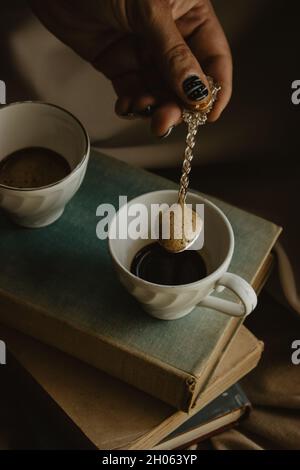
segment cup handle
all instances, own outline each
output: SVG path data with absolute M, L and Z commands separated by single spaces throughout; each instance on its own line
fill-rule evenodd
M 257 304 L 257 297 L 255 292 L 251 285 L 238 275 L 231 273 L 225 273 L 216 284 L 216 289 L 219 287 L 225 287 L 231 291 L 237 296 L 241 303 L 234 302 L 215 297 L 211 295 L 208 296 L 199 303 L 200 306 L 203 306 L 217 310 L 225 314 L 236 317 L 245 317 L 253 311 Z

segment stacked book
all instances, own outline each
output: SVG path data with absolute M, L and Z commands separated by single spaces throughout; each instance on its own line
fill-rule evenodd
M 240 319 L 229 317 L 207 308 L 198 307 L 189 315 L 179 320 L 167 322 L 157 320 L 141 312 L 141 308 L 119 284 L 111 264 L 106 241 L 99 240 L 96 235 L 98 204 L 109 203 L 118 208 L 119 195 L 126 195 L 130 199 L 145 192 L 176 187 L 172 182 L 94 152 L 83 185 L 58 222 L 47 228 L 33 231 L 19 228 L 13 225 L 2 214 L 0 218 L 1 241 L 0 304 L 0 337 L 21 365 L 65 414 L 89 444 L 101 449 L 121 449 L 178 448 L 197 441 L 233 424 L 249 409 L 249 402 L 236 382 L 256 366 L 262 351 L 262 345 L 241 323 Z M 242 275 L 258 292 L 265 282 L 272 263 L 271 250 L 280 233 L 280 228 L 269 222 L 218 200 L 210 198 L 228 216 L 235 234 L 235 251 L 229 271 Z

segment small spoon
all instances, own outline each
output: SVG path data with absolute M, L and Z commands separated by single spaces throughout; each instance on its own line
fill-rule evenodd
M 179 253 L 186 250 L 194 243 L 201 233 L 203 226 L 203 221 L 197 213 L 185 204 L 187 190 L 189 185 L 189 176 L 191 169 L 191 162 L 193 158 L 193 149 L 195 145 L 195 140 L 199 126 L 204 125 L 217 97 L 220 87 L 216 85 L 211 77 L 207 77 L 209 85 L 209 93 L 208 97 L 192 109 L 183 111 L 183 121 L 188 125 L 188 131 L 186 141 L 186 145 L 178 198 L 178 202 L 163 213 L 159 213 L 159 243 L 168 251 L 174 253 Z M 168 232 L 165 231 L 167 226 Z
M 179 200 L 178 202 L 174 204 L 168 209 L 166 211 L 159 214 L 159 243 L 163 248 L 172 253 L 179 253 L 185 251 L 194 243 L 201 233 L 203 226 L 203 221 L 197 213 L 187 205 Z

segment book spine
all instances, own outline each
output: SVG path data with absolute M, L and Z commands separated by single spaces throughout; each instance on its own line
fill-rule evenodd
M 135 350 L 131 350 L 120 346 L 116 343 L 100 336 L 92 336 L 68 324 L 53 317 L 46 312 L 32 305 L 18 302 L 5 292 L 0 290 L 0 321 L 4 324 L 35 338 L 83 361 L 157 398 L 182 411 L 188 411 L 192 403 L 195 391 L 194 385 L 196 381 L 195 377 Z

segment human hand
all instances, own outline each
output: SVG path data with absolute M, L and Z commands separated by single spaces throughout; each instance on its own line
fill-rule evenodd
M 206 75 L 210 75 L 222 88 L 212 111 L 209 116 L 209 121 L 215 121 L 225 108 L 231 96 L 232 80 L 232 64 L 230 51 L 225 35 L 209 0 L 87 0 L 83 2 L 71 2 L 71 0 L 46 0 L 42 2 L 31 0 L 34 11 L 51 31 L 110 79 L 117 94 L 116 111 L 118 115 L 125 117 L 151 117 L 153 132 L 159 136 L 169 135 L 169 129 L 181 122 L 182 107 L 192 107 L 207 99 L 208 89 Z

